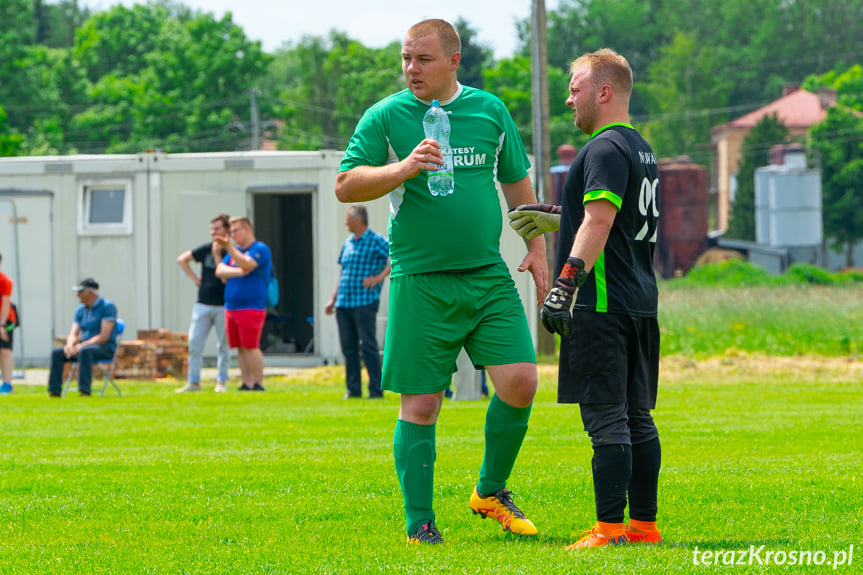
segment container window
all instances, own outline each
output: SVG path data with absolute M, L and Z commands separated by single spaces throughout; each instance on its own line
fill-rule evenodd
M 132 234 L 131 181 L 121 180 L 110 181 L 84 181 L 79 184 L 79 207 L 78 230 L 80 235 L 128 235 Z

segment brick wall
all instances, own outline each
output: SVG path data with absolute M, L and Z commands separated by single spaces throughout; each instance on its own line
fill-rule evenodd
M 164 329 L 154 329 L 152 330 L 138 330 L 136 340 L 121 341 L 115 373 L 115 377 L 119 378 L 140 379 L 156 379 L 170 376 L 179 379 L 185 379 L 188 366 L 188 337 L 186 333 L 174 333 Z

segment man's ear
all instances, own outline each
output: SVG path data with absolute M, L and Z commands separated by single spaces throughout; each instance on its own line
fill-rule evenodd
M 458 52 L 454 52 L 450 57 L 450 70 L 453 71 L 457 70 L 460 63 L 461 58 L 461 54 Z
M 607 103 L 611 99 L 612 95 L 612 89 L 610 85 L 606 84 L 601 87 L 600 91 L 599 98 L 600 103 Z

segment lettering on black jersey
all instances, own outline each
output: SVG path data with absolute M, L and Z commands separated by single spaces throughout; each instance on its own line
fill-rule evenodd
M 640 151 L 638 152 L 641 163 L 647 165 L 654 165 L 658 163 L 653 152 L 648 152 Z

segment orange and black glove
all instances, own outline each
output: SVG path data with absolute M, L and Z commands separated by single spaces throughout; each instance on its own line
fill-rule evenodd
M 584 261 L 576 257 L 569 257 L 559 276 L 544 301 L 541 311 L 541 322 L 547 331 L 569 337 L 572 333 L 571 325 L 572 309 L 578 290 L 587 278 Z

